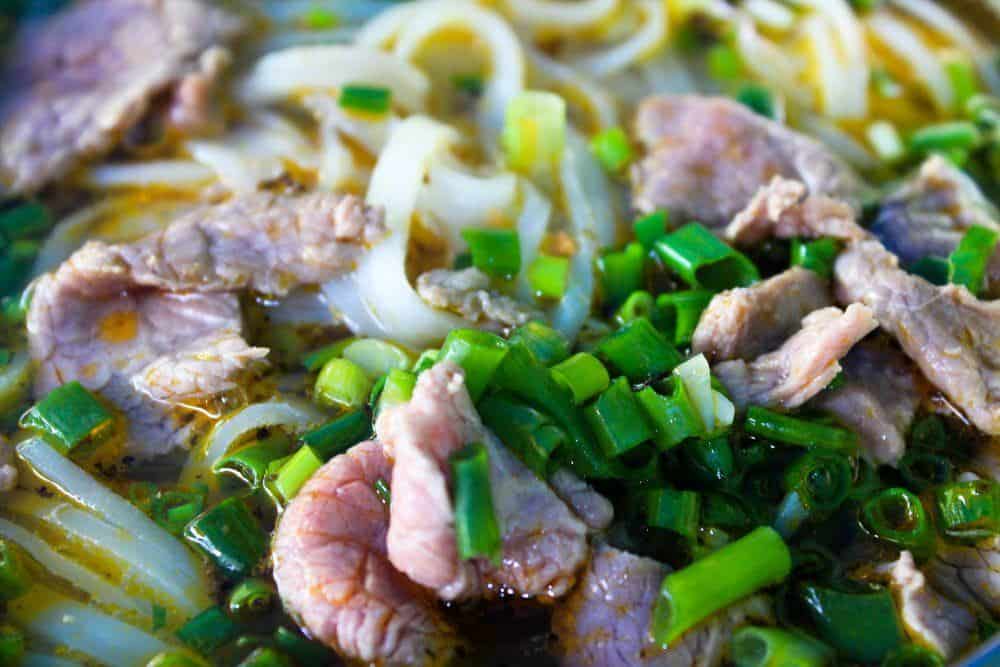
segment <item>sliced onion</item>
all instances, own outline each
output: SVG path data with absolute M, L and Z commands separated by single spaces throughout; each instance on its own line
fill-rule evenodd
M 663 0 L 640 0 L 635 4 L 642 17 L 642 22 L 639 28 L 631 32 L 630 36 L 619 44 L 601 51 L 576 58 L 574 64 L 582 70 L 595 77 L 602 77 L 623 70 L 641 59 L 648 56 L 663 45 L 668 33 L 668 16 Z
M 261 103 L 281 101 L 295 95 L 317 90 L 338 89 L 347 84 L 358 82 L 386 87 L 392 90 L 394 102 L 410 112 L 424 109 L 431 84 L 423 72 L 403 59 L 380 50 L 361 46 L 326 45 L 296 47 L 267 54 L 256 63 L 240 86 L 241 94 L 248 101 Z
M 85 182 L 92 187 L 107 188 L 134 187 L 147 187 L 154 186 L 181 189 L 191 189 L 210 181 L 214 176 L 213 171 L 203 165 L 191 160 L 158 160 L 145 162 L 100 164 L 90 169 L 86 175 Z

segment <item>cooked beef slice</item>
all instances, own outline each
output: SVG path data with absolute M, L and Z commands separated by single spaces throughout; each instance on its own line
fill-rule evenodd
M 938 287 L 900 268 L 896 257 L 874 239 L 853 244 L 839 256 L 835 264 L 835 280 L 836 296 L 841 303 L 862 303 L 871 308 L 883 329 L 893 336 L 931 384 L 938 388 L 979 429 L 990 434 L 1000 434 L 1000 303 L 979 301 L 966 288 L 953 285 Z
M 218 74 L 211 57 L 202 62 L 202 55 L 235 39 L 242 31 L 243 21 L 212 4 L 198 0 L 86 0 L 56 14 L 36 28 L 24 30 L 11 51 L 3 77 L 4 89 L 0 109 L 0 182 L 14 193 L 32 192 L 61 177 L 83 161 L 106 154 L 149 113 L 153 100 L 192 76 L 213 77 Z M 182 109 L 195 91 L 180 90 L 179 99 Z M 183 86 L 203 85 L 190 78 Z
M 855 211 L 859 210 L 860 183 L 850 169 L 818 142 L 759 115 L 740 104 L 725 98 L 687 95 L 649 97 L 639 105 L 633 133 L 646 155 L 631 168 L 633 206 L 644 213 L 666 208 L 678 224 L 694 219 L 712 228 L 721 228 L 746 206 L 757 191 L 778 175 L 803 181 L 811 194 L 824 194 L 846 201 Z
M 976 544 L 965 545 L 944 541 L 940 542 L 935 556 L 926 564 L 924 571 L 935 587 L 944 594 L 955 599 L 982 609 L 994 615 L 1000 614 L 1000 537 L 993 537 Z
M 720 664 L 733 631 L 751 616 L 764 621 L 771 613 L 754 598 L 725 610 L 694 628 L 667 650 L 661 649 L 649 635 L 653 611 L 663 577 L 669 572 L 669 568 L 653 560 L 601 545 L 596 548 L 585 575 L 571 596 L 555 609 L 552 625 L 563 667 L 710 667 Z
M 905 438 L 922 398 L 917 374 L 910 361 L 903 354 L 884 344 L 860 343 L 843 359 L 844 383 L 837 388 L 820 394 L 815 401 L 816 406 L 833 414 L 844 424 L 860 435 L 863 453 L 872 463 L 896 465 L 905 452 Z
M 411 400 L 381 413 L 375 431 L 393 465 L 392 502 L 387 540 L 389 560 L 412 580 L 432 590 L 444 600 L 470 599 L 506 592 L 525 597 L 560 597 L 571 588 L 588 555 L 587 527 L 543 480 L 539 479 L 484 427 L 466 389 L 463 370 L 447 360 L 420 374 Z M 502 558 L 498 565 L 481 558 L 466 560 L 459 559 L 455 530 L 455 511 L 451 494 L 449 457 L 472 441 L 484 443 L 489 455 L 492 496 L 502 537 Z
M 208 392 L 225 391 L 236 375 L 267 351 L 247 347 L 241 337 L 242 321 L 236 290 L 250 289 L 279 296 L 299 284 L 321 282 L 350 269 L 366 242 L 382 232 L 382 219 L 353 196 L 321 195 L 283 196 L 261 194 L 247 196 L 192 211 L 159 232 L 131 244 L 87 243 L 54 272 L 38 278 L 27 320 L 30 352 L 39 366 L 34 389 L 39 396 L 73 379 L 113 402 L 130 419 L 127 453 L 145 459 L 188 444 L 196 429 L 192 420 L 198 410 L 178 410 L 176 405 L 204 404 Z
M 940 156 L 931 156 L 893 193 L 883 203 L 871 230 L 904 264 L 909 265 L 927 256 L 946 257 L 954 250 L 966 230 L 974 224 L 1000 231 L 1000 213 L 982 194 L 973 180 L 962 171 Z M 1000 253 L 995 253 L 987 271 L 987 292 L 991 297 L 1000 294 Z
M 701 316 L 692 338 L 692 351 L 703 354 L 712 362 L 734 359 L 751 359 L 775 349 L 800 327 L 802 319 L 811 312 L 833 304 L 833 299 L 826 282 L 815 273 L 800 267 L 793 267 L 780 274 L 746 288 L 735 288 L 715 295 Z
M 503 331 L 541 317 L 541 313 L 510 297 L 490 288 L 489 277 L 477 268 L 472 267 L 461 270 L 434 269 L 418 276 L 416 288 L 420 297 L 431 306 L 455 312 L 469 322 L 494 331 Z
M 829 237 L 844 241 L 862 240 L 869 234 L 857 224 L 855 211 L 842 201 L 823 194 L 808 193 L 806 186 L 798 181 L 776 176 L 767 185 L 762 187 L 726 227 L 723 236 L 731 243 L 742 246 L 754 245 L 772 237 L 786 239 L 799 237 L 814 238 Z
M 842 311 L 834 307 L 820 309 L 806 316 L 799 331 L 785 341 L 778 349 L 749 361 L 739 359 L 721 362 L 713 366 L 713 372 L 727 389 L 734 404 L 741 409 L 754 405 L 786 409 L 798 407 L 817 394 L 831 382 L 841 370 L 839 360 L 847 354 L 854 345 L 878 326 L 870 309 L 860 304 L 853 304 Z

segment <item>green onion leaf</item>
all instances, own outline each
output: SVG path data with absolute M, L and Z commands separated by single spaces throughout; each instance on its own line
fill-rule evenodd
M 981 137 L 977 128 L 973 123 L 965 121 L 955 121 L 925 126 L 913 133 L 910 138 L 910 147 L 913 151 L 921 153 L 929 153 L 939 151 L 949 151 L 954 149 L 968 150 L 976 146 L 979 142 Z
M 945 70 L 954 93 L 955 109 L 959 111 L 963 110 L 970 98 L 980 92 L 978 76 L 972 63 L 960 57 L 948 59 L 945 63 Z
M 655 310 L 652 319 L 658 329 L 665 332 L 675 345 L 685 345 L 690 343 L 703 311 L 708 305 L 715 294 L 709 290 L 687 290 L 663 294 L 657 297 Z
M 622 325 L 626 324 L 638 318 L 652 318 L 655 303 L 650 293 L 644 290 L 637 290 L 631 294 L 619 308 L 614 315 L 614 319 L 617 324 Z
M 488 395 L 477 407 L 483 422 L 501 441 L 510 450 L 541 479 L 546 479 L 551 455 L 567 441 L 567 436 L 548 416 L 526 404 L 504 393 L 504 392 Z
M 323 465 L 324 459 L 308 446 L 302 446 L 283 463 L 272 483 L 272 487 L 277 493 L 284 504 L 288 503 L 298 492 L 305 483 Z
M 319 5 L 314 5 L 306 10 L 300 17 L 300 22 L 303 27 L 309 30 L 328 30 L 337 27 L 340 23 L 340 19 L 334 12 Z
M 777 119 L 778 115 L 778 108 L 774 94 L 768 89 L 762 86 L 755 84 L 747 84 L 740 89 L 736 95 L 736 100 L 758 114 L 772 120 Z
M 948 277 L 950 270 L 950 266 L 948 261 L 942 258 L 933 256 L 926 256 L 911 264 L 908 268 L 909 272 L 921 277 L 934 285 L 942 286 L 948 284 Z
M 789 444 L 810 447 L 822 447 L 849 454 L 856 451 L 858 444 L 858 436 L 847 429 L 812 422 L 782 414 L 757 406 L 751 406 L 747 411 L 744 428 L 747 433 L 768 439 Z
M 483 394 L 508 351 L 508 345 L 506 341 L 492 333 L 475 329 L 455 329 L 450 332 L 441 348 L 440 359 L 453 361 L 465 370 L 465 384 L 473 401 L 477 401 Z
M 986 268 L 995 250 L 1000 234 L 995 230 L 976 225 L 967 229 L 955 250 L 948 256 L 948 282 L 964 286 L 974 295 L 978 295 L 984 285 L 986 273 Z
M 304 446 L 308 446 L 318 456 L 325 461 L 345 452 L 352 446 L 369 438 L 372 434 L 371 421 L 364 410 L 356 410 L 347 413 L 301 436 L 301 440 Z
M 670 396 L 659 395 L 652 387 L 645 387 L 636 394 L 637 398 L 654 430 L 653 438 L 658 448 L 664 451 L 677 445 L 688 438 L 704 435 L 704 428 L 701 418 L 691 400 L 684 384 L 678 377 L 672 376 L 666 382 L 672 389 Z
M 450 79 L 452 86 L 457 90 L 470 96 L 477 97 L 481 95 L 484 89 L 484 83 L 482 75 L 475 73 L 469 73 L 467 74 L 459 74 L 453 75 Z
M 840 242 L 831 238 L 824 238 L 812 241 L 803 241 L 799 239 L 792 240 L 791 251 L 791 265 L 806 268 L 825 278 L 831 278 L 833 274 L 833 264 L 842 247 Z
M 937 653 L 927 648 L 913 644 L 905 644 L 887 654 L 880 667 L 944 667 L 945 663 Z
M 206 554 L 227 577 L 240 578 L 250 574 L 267 553 L 268 539 L 257 520 L 240 498 L 231 497 L 200 515 L 187 525 L 184 532 L 185 539 Z
M 234 475 L 252 488 L 259 488 L 263 483 L 270 463 L 289 454 L 291 447 L 290 439 L 284 433 L 277 433 L 262 440 L 255 441 L 222 457 L 215 462 L 212 467 L 213 472 L 217 474 L 225 473 Z
M 614 458 L 623 454 L 652 438 L 654 432 L 646 421 L 644 413 L 625 378 L 618 378 L 583 412 L 597 440 L 607 457 Z
M 612 173 L 619 173 L 633 160 L 633 152 L 628 138 L 623 128 L 615 126 L 604 130 L 595 135 L 591 140 L 590 145 L 591 150 L 606 170 Z
M 743 627 L 733 635 L 730 653 L 735 667 L 823 667 L 835 664 L 836 655 L 832 648 L 805 634 L 777 628 L 757 627 Z
M 700 514 L 701 502 L 699 494 L 695 492 L 677 490 L 670 487 L 664 487 L 645 492 L 644 497 L 644 509 L 647 525 L 652 527 L 670 530 L 690 540 L 694 539 L 697 535 Z
M 538 91 L 522 91 L 508 103 L 501 140 L 508 164 L 513 170 L 533 176 L 541 176 L 553 173 L 565 147 L 567 122 L 565 101 L 557 94 Z
M 314 390 L 317 400 L 323 403 L 350 410 L 359 408 L 365 404 L 374 383 L 365 370 L 353 362 L 342 358 L 334 358 L 325 363 L 316 380 Z
M 32 578 L 18 549 L 13 543 L 6 540 L 0 539 L 0 600 L 11 600 L 21 597 L 29 591 L 32 585 Z
M 605 253 L 597 259 L 597 267 L 601 277 L 605 302 L 610 305 L 615 306 L 621 303 L 631 294 L 641 288 L 645 261 L 645 251 L 640 243 L 630 243 L 622 251 Z
M 408 371 L 394 369 L 385 376 L 385 381 L 377 400 L 377 404 L 373 414 L 377 417 L 383 411 L 396 405 L 408 402 L 412 396 L 417 378 L 416 374 Z
M 669 219 L 667 211 L 663 210 L 658 210 L 635 221 L 633 225 L 633 229 L 636 239 L 642 246 L 645 250 L 651 250 L 656 240 L 665 234 Z
M 941 530 L 948 537 L 966 540 L 979 540 L 989 538 L 1000 533 L 1000 484 L 994 481 L 982 479 L 949 484 L 937 489 L 935 496 Z
M 888 590 L 869 593 L 848 593 L 816 585 L 806 585 L 801 588 L 803 601 L 821 639 L 838 651 L 845 659 L 865 663 L 877 663 L 903 643 L 904 637 L 892 596 Z
M 672 371 L 682 360 L 679 353 L 653 326 L 648 319 L 639 317 L 633 320 L 604 339 L 596 348 L 597 354 L 634 383 L 646 382 Z
M 0 211 L 0 236 L 7 241 L 11 242 L 22 239 L 38 238 L 48 232 L 52 225 L 53 220 L 47 208 L 36 202 L 26 202 Z
M 560 332 L 546 325 L 536 321 L 531 321 L 514 330 L 509 339 L 510 345 L 522 345 L 526 347 L 537 361 L 544 366 L 551 366 L 568 358 L 570 354 L 570 343 Z
M 96 397 L 75 380 L 53 390 L 21 418 L 21 427 L 34 429 L 44 435 L 49 442 L 66 454 L 86 441 L 97 443 L 112 430 L 114 420 L 112 415 Z
M 391 99 L 391 90 L 385 87 L 369 86 L 357 84 L 350 84 L 342 87 L 338 100 L 339 106 L 350 111 L 376 115 L 383 115 L 390 109 Z
M 559 299 L 563 297 L 567 289 L 570 265 L 570 259 L 566 257 L 547 255 L 543 253 L 538 255 L 528 269 L 527 280 L 533 292 L 536 296 L 544 298 Z
M 490 481 L 488 452 L 482 443 L 472 443 L 452 455 L 449 460 L 452 472 L 452 489 L 455 512 L 455 531 L 459 557 L 464 560 L 480 557 L 486 558 L 495 564 L 499 563 L 502 550 L 501 535 L 495 512 Z
M 240 631 L 239 626 L 218 607 L 210 607 L 189 620 L 177 631 L 176 636 L 184 644 L 204 655 L 208 655 L 236 638 Z
M 15 666 L 21 664 L 26 650 L 26 641 L 22 632 L 17 628 L 8 624 L 0 625 L 0 665 L 8 665 Z
M 353 341 L 344 347 L 341 354 L 343 358 L 355 363 L 360 367 L 373 379 L 386 374 L 395 369 L 406 370 L 412 365 L 413 360 L 408 352 L 400 346 L 386 341 L 370 338 L 366 338 Z
M 723 82 L 734 82 L 741 78 L 744 70 L 742 58 L 737 50 L 729 44 L 720 43 L 713 46 L 708 50 L 706 61 L 709 74 L 713 79 Z
M 865 527 L 877 538 L 913 552 L 916 558 L 925 558 L 933 547 L 933 535 L 930 521 L 919 498 L 904 488 L 888 488 L 866 501 L 862 509 L 862 517 Z
M 610 378 L 605 367 L 597 358 L 590 354 L 582 352 L 576 354 L 554 366 L 552 370 L 553 377 L 570 390 L 576 404 L 580 405 L 605 390 L 610 385 Z
M 514 276 L 519 272 L 521 265 L 520 245 L 518 234 L 515 230 L 470 227 L 462 230 L 461 235 L 469 246 L 473 265 L 488 275 L 498 278 L 508 278 Z
M 759 273 L 751 261 L 742 254 L 721 241 L 705 227 L 697 223 L 691 223 L 663 237 L 654 244 L 654 250 L 665 263 L 692 287 L 718 291 L 739 286 L 746 286 L 759 280 Z

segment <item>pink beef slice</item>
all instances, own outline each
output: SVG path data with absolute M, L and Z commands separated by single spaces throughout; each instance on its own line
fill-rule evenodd
M 810 193 L 828 195 L 845 201 L 856 211 L 860 210 L 859 196 L 860 182 L 847 166 L 818 142 L 759 115 L 740 104 L 724 98 L 689 95 L 647 97 L 640 105 L 634 125 L 635 137 L 644 149 L 645 156 L 631 168 L 633 206 L 644 213 L 667 208 L 677 225 L 694 219 L 712 228 L 722 228 L 749 202 L 756 192 L 776 175 L 803 181 Z
M 55 271 L 38 278 L 27 320 L 30 352 L 39 365 L 35 388 L 39 396 L 72 379 L 100 393 L 124 412 L 129 421 L 128 455 L 149 458 L 188 444 L 195 431 L 193 419 L 211 397 L 234 387 L 233 379 L 268 351 L 248 346 L 241 336 L 242 320 L 236 292 L 247 289 L 278 296 L 301 284 L 318 283 L 351 269 L 368 242 L 377 238 L 383 228 L 380 213 L 363 206 L 356 197 L 327 194 L 293 195 L 252 194 L 190 212 L 161 231 L 132 244 L 87 243 Z
M 595 548 L 594 554 L 580 583 L 574 591 L 554 612 L 552 626 L 563 667 L 713 667 L 721 663 L 733 630 L 750 619 L 764 621 L 770 617 L 770 611 L 760 599 L 751 599 L 727 609 L 692 629 L 667 650 L 661 649 L 654 641 L 650 633 L 651 619 L 661 583 L 670 568 L 653 560 L 602 545 Z
M 32 192 L 63 176 L 82 162 L 108 153 L 125 134 L 147 115 L 155 98 L 184 82 L 177 100 L 180 108 L 188 107 L 183 120 L 189 121 L 200 91 L 194 89 L 211 84 L 204 79 L 218 76 L 218 58 L 211 55 L 242 33 L 244 22 L 212 3 L 199 0 L 89 0 L 75 4 L 34 28 L 23 30 L 11 53 L 3 81 L 7 92 L 0 108 L 0 182 L 14 193 Z
M 413 581 L 434 590 L 444 600 L 460 600 L 509 593 L 525 597 L 559 598 L 571 588 L 588 556 L 588 527 L 544 481 L 539 479 L 484 427 L 465 388 L 463 370 L 447 360 L 421 373 L 410 401 L 381 413 L 375 427 L 379 439 L 393 463 L 391 518 L 387 540 L 389 560 Z M 488 450 L 492 496 L 502 536 L 502 553 L 499 565 L 482 558 L 463 560 L 458 557 L 451 486 L 449 456 L 473 441 L 483 443 Z
M 991 435 L 1000 435 L 1000 302 L 980 301 L 964 287 L 954 285 L 936 286 L 900 268 L 897 257 L 885 249 L 878 241 L 870 240 L 853 244 L 839 256 L 835 264 L 835 289 L 838 300 L 843 303 L 863 303 L 873 311 L 882 328 L 896 339 L 908 357 L 914 361 L 928 381 L 943 393 L 977 428 Z
M 704 353 L 711 362 L 733 359 L 751 359 L 775 349 L 800 327 L 801 320 L 811 312 L 832 305 L 833 300 L 827 283 L 814 272 L 800 267 L 793 267 L 780 274 L 746 288 L 735 288 L 715 295 L 701 316 L 693 335 L 692 350 L 696 353 Z

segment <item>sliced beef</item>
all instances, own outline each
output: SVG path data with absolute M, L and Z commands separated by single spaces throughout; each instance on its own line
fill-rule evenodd
M 23 31 L 11 52 L 3 80 L 5 96 L 0 108 L 0 181 L 15 193 L 31 192 L 60 177 L 85 160 L 106 154 L 149 112 L 152 101 L 192 74 L 212 75 L 204 70 L 199 58 L 210 49 L 231 42 L 242 30 L 242 21 L 211 3 L 197 0 L 87 0 L 53 16 L 36 29 Z M 180 91 L 182 98 L 192 93 Z
M 661 649 L 650 636 L 651 618 L 662 580 L 670 569 L 655 561 L 602 545 L 597 548 L 584 576 L 572 595 L 557 607 L 553 616 L 552 627 L 564 667 L 708 667 L 720 664 L 732 631 L 745 620 L 754 604 L 741 603 L 694 628 L 668 650 Z
M 991 434 L 1000 434 L 1000 303 L 979 301 L 963 287 L 952 285 L 938 287 L 899 268 L 897 258 L 876 240 L 857 242 L 838 257 L 835 266 L 837 299 L 844 303 L 860 302 L 871 308 L 882 327 L 894 337 L 931 383 L 940 390 L 981 430 Z
M 720 362 L 713 367 L 713 372 L 727 389 L 734 404 L 740 409 L 753 405 L 790 409 L 800 406 L 827 386 L 841 370 L 839 360 L 846 355 L 855 344 L 876 328 L 877 324 L 870 309 L 859 304 L 853 304 L 843 311 L 833 307 L 821 309 L 810 314 L 802 320 L 802 328 L 776 350 L 749 361 L 735 360 Z
M 810 313 L 834 303 L 826 282 L 815 273 L 800 267 L 794 267 L 769 279 L 746 288 L 737 288 L 716 294 L 702 314 L 692 339 L 692 350 L 696 353 L 704 353 L 711 362 L 733 359 L 751 359 L 775 349 L 800 327 L 802 319 Z
M 247 347 L 239 337 L 242 325 L 236 290 L 247 288 L 278 295 L 303 282 L 320 282 L 349 269 L 366 242 L 382 229 L 378 214 L 363 208 L 357 198 L 332 195 L 289 196 L 253 195 L 191 212 L 162 231 L 130 245 L 87 244 L 52 273 L 37 280 L 27 323 L 31 355 L 39 364 L 34 391 L 41 395 L 68 381 L 76 380 L 115 403 L 129 418 L 128 454 L 145 459 L 188 444 L 196 430 L 196 410 L 178 411 L 171 404 L 191 405 L 196 391 L 203 400 L 209 390 L 225 391 L 233 377 L 265 351 Z
M 411 401 L 381 413 L 375 429 L 390 459 L 394 461 L 390 526 L 387 540 L 389 559 L 399 570 L 447 600 L 468 599 L 505 591 L 525 597 L 559 597 L 571 587 L 588 554 L 587 527 L 556 494 L 484 428 L 467 392 L 461 368 L 450 362 L 441 362 L 419 376 Z M 502 562 L 497 566 L 482 558 L 464 562 L 458 558 L 450 484 L 449 456 L 471 442 L 482 442 L 489 450 L 491 490 L 503 540 Z
M 890 564 L 885 570 L 903 622 L 906 632 L 914 642 L 930 647 L 950 661 L 958 656 L 974 636 L 977 630 L 976 618 L 967 608 L 952 601 L 930 586 L 922 572 L 916 568 L 912 554 L 908 551 L 902 551 L 898 560 Z
M 739 103 L 723 98 L 680 95 L 650 97 L 640 104 L 635 123 L 635 136 L 645 150 L 645 157 L 634 165 L 631 172 L 633 206 L 644 212 L 667 208 L 679 224 L 693 219 L 714 228 L 721 228 L 748 203 L 757 191 L 778 175 L 803 181 L 811 193 L 829 195 L 847 202 L 858 211 L 860 182 L 849 168 L 819 143 L 755 113 Z
M 421 298 L 431 306 L 455 312 L 471 323 L 496 331 L 507 330 L 542 316 L 540 312 L 490 288 L 489 277 L 477 268 L 472 267 L 457 271 L 438 269 L 426 272 L 418 277 L 416 289 Z
M 994 615 L 1000 615 L 1000 537 L 994 537 L 973 545 L 964 545 L 943 541 L 939 543 L 935 557 L 928 562 L 924 570 L 927 576 L 938 590 L 952 598 L 983 609 Z
M 904 355 L 886 345 L 862 343 L 856 346 L 843 360 L 844 382 L 839 388 L 819 394 L 816 401 L 816 406 L 831 413 L 860 435 L 864 455 L 873 463 L 896 465 L 905 452 L 905 438 L 921 400 L 921 393 L 916 372 L 911 363 Z
M 586 482 L 578 477 L 566 468 L 560 468 L 553 473 L 549 480 L 553 490 L 587 526 L 591 531 L 600 532 L 608 528 L 614 517 L 614 509 L 612 503 L 606 498 L 597 492 Z
M 992 229 L 1000 229 L 1000 214 L 984 196 L 970 177 L 941 156 L 931 156 L 882 205 L 871 231 L 905 264 L 911 264 L 926 256 L 946 257 L 954 250 L 966 230 L 975 224 Z M 987 292 L 994 295 L 1000 292 L 1000 254 L 996 254 L 989 266 Z
M 856 221 L 856 212 L 852 207 L 840 200 L 823 194 L 810 193 L 804 184 L 798 181 L 776 176 L 767 185 L 762 187 L 725 228 L 724 237 L 733 244 L 744 246 L 754 245 L 772 237 L 787 239 L 799 237 L 810 238 L 830 237 L 844 241 L 854 241 L 866 238 L 868 234 Z
M 312 476 L 284 511 L 276 528 L 272 552 L 274 578 L 285 609 L 315 637 L 349 659 L 387 666 L 410 665 L 424 667 L 449 664 L 458 642 L 452 628 L 442 618 L 432 597 L 392 567 L 387 557 L 386 536 L 389 525 L 389 510 L 374 490 L 378 479 L 391 484 L 392 468 L 377 442 L 364 442 L 330 461 Z

